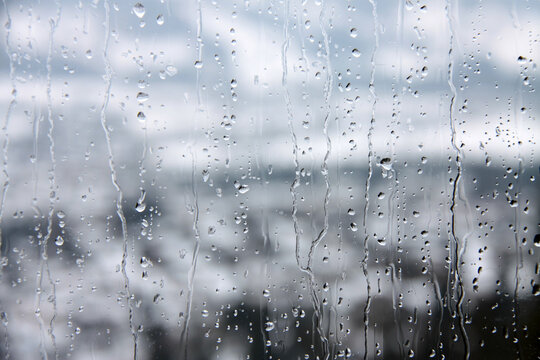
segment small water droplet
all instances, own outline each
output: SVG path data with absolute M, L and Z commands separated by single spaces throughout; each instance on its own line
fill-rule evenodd
M 91 50 L 87 50 L 85 53 L 85 54 L 87 58 L 88 59 L 92 59 L 93 55 Z
M 141 111 L 137 113 L 137 116 L 138 120 L 142 122 L 146 120 L 146 114 L 145 116 L 144 112 Z
M 0 320 L 4 326 L 7 326 L 8 324 L 8 316 L 6 312 L 0 312 Z
M 535 246 L 538 247 L 540 247 L 540 234 L 536 234 L 533 241 Z
M 151 260 L 143 256 L 142 258 L 141 256 L 140 263 L 141 267 L 145 268 L 154 266 Z
M 240 194 L 244 194 L 248 192 L 249 190 L 249 186 L 247 185 L 240 185 L 239 189 L 238 187 L 238 191 Z
M 64 240 L 62 236 L 58 235 L 55 241 L 55 244 L 58 246 L 62 246 L 64 244 Z
M 142 103 L 148 100 L 149 99 L 149 95 L 148 94 L 143 92 L 139 92 L 136 97 L 139 103 Z
M 196 69 L 201 69 L 203 66 L 203 62 L 201 61 L 195 61 L 194 65 Z
M 265 331 L 271 331 L 273 330 L 275 326 L 273 322 L 269 321 L 265 323 Z
M 361 56 L 361 52 L 357 49 L 356 48 L 352 50 L 352 55 L 357 58 Z
M 159 14 L 156 19 L 157 24 L 161 26 L 162 25 L 164 24 L 164 16 L 161 14 Z
M 145 200 L 146 194 L 145 190 L 141 190 L 141 193 L 139 198 L 137 202 L 135 207 L 136 211 L 141 212 L 142 212 L 146 209 L 146 205 Z
M 358 230 L 358 226 L 355 222 L 351 222 L 350 227 L 351 231 L 356 232 Z
M 353 28 L 350 29 L 350 35 L 352 38 L 356 38 L 358 35 L 358 31 L 357 29 L 353 27 Z
M 172 65 L 167 65 L 169 66 L 166 66 L 165 72 L 171 77 L 176 75 L 178 72 L 177 68 L 176 67 Z
M 145 10 L 144 5 L 138 2 L 133 6 L 133 10 L 134 14 L 139 18 L 142 18 L 145 14 Z

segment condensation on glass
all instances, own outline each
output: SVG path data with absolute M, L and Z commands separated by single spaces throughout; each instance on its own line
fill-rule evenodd
M 250 0 L 72 1 L 4 0 L 1 9 L 0 111 L 0 359 L 427 359 L 531 359 L 539 356 L 540 311 L 539 230 L 538 63 L 540 56 L 540 2 L 529 0 L 464 1 L 454 0 Z

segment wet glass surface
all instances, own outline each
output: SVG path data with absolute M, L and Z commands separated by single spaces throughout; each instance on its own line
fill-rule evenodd
M 540 55 L 540 2 L 521 0 L 475 1 L 199 0 L 121 1 L 99 0 L 70 1 L 4 0 L 1 6 L 0 105 L 0 359 L 427 359 L 530 359 L 539 357 L 540 307 L 538 181 L 539 175 L 537 66 Z

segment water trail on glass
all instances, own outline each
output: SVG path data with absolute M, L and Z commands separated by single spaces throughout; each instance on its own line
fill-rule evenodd
M 196 154 L 190 145 L 190 151 L 192 159 L 191 186 L 193 200 L 194 204 L 193 215 L 193 223 L 192 228 L 194 233 L 195 241 L 192 259 L 188 275 L 188 290 L 185 315 L 186 316 L 180 339 L 183 349 L 184 359 L 188 360 L 189 324 L 191 316 L 194 287 L 194 281 L 200 249 L 199 211 L 199 205 L 198 192 L 196 178 Z M 202 7 L 201 0 L 197 0 L 197 31 L 196 35 L 197 47 L 197 63 L 202 64 L 202 11 Z M 200 82 L 200 67 L 196 67 L 197 110 L 197 115 L 202 111 L 202 96 Z M 196 128 L 196 122 L 194 122 L 194 128 Z
M 311 243 L 308 255 L 307 265 L 305 269 L 309 274 L 312 302 L 314 306 L 316 326 L 322 345 L 322 358 L 326 360 L 330 357 L 328 338 L 323 327 L 323 311 L 319 297 L 315 287 L 315 277 L 312 268 L 313 255 L 316 248 L 328 232 L 329 224 L 328 206 L 331 193 L 331 188 L 329 180 L 329 176 L 328 163 L 331 152 L 331 140 L 328 131 L 328 121 L 331 113 L 330 104 L 333 77 L 330 59 L 330 49 L 328 35 L 325 28 L 325 1 L 321 1 L 321 11 L 319 17 L 319 23 L 324 42 L 326 66 L 326 75 L 323 93 L 324 98 L 325 110 L 323 126 L 323 132 L 326 142 L 326 151 L 321 169 L 324 179 L 326 188 L 323 206 L 323 214 L 324 218 L 323 227 L 319 234 Z
M 51 275 L 48 259 L 47 250 L 48 244 L 51 236 L 53 223 L 53 217 L 55 210 L 55 205 L 57 196 L 56 173 L 56 161 L 54 135 L 54 131 L 55 125 L 52 108 L 52 87 L 51 83 L 52 69 L 52 63 L 54 33 L 60 20 L 61 10 L 61 4 L 57 1 L 57 13 L 54 19 L 49 19 L 50 28 L 48 49 L 48 53 L 46 62 L 47 74 L 47 117 L 49 125 L 49 130 L 47 134 L 49 142 L 49 150 L 51 166 L 48 172 L 49 178 L 49 209 L 47 221 L 47 232 L 42 244 L 41 270 L 40 271 L 39 287 L 41 291 L 43 271 L 46 271 L 49 284 L 52 290 L 52 297 L 51 302 L 53 306 L 53 317 L 50 319 L 48 332 L 51 338 L 52 343 L 55 356 L 58 360 L 58 354 L 54 329 L 54 324 L 57 314 L 56 287 Z M 41 297 L 42 291 L 39 293 L 38 308 L 41 308 Z
M 181 340 L 184 351 L 184 359 L 188 359 L 189 326 L 192 308 L 192 304 L 194 288 L 194 281 L 200 249 L 199 211 L 198 194 L 196 182 L 196 157 L 192 148 L 190 151 L 192 158 L 192 168 L 191 177 L 192 187 L 191 187 L 194 204 L 193 213 L 193 224 L 192 228 L 194 232 L 195 242 L 192 259 L 188 275 L 188 290 L 186 306 L 186 316 L 184 326 L 181 335 Z
M 445 11 L 449 27 L 450 36 L 449 43 L 449 50 L 448 54 L 449 58 L 447 77 L 448 84 L 451 91 L 451 98 L 449 108 L 449 116 L 451 135 L 451 144 L 456 156 L 457 174 L 453 182 L 452 194 L 450 206 L 451 222 L 451 236 L 453 243 L 452 260 L 454 280 L 454 285 L 458 298 L 456 305 L 456 311 L 459 323 L 459 327 L 464 341 L 464 358 L 467 360 L 470 358 L 470 346 L 468 336 L 465 327 L 465 322 L 462 305 L 465 295 L 461 275 L 460 267 L 461 259 L 461 245 L 456 233 L 456 217 L 455 208 L 460 187 L 459 187 L 462 174 L 462 153 L 457 143 L 454 119 L 454 111 L 457 94 L 456 88 L 453 81 L 454 61 L 453 57 L 454 41 L 454 33 L 451 0 L 446 1 Z
M 375 123 L 375 113 L 377 101 L 374 84 L 375 78 L 375 58 L 379 44 L 377 8 L 375 0 L 369 0 L 372 7 L 372 11 L 374 28 L 374 38 L 375 42 L 371 57 L 371 70 L 369 86 L 369 90 L 373 99 L 371 113 L 370 126 L 368 132 L 368 174 L 365 187 L 365 202 L 363 218 L 364 238 L 364 257 L 362 261 L 362 268 L 366 283 L 367 296 L 363 319 L 364 327 L 364 360 L 368 359 L 368 344 L 369 316 L 372 298 L 371 295 L 371 284 L 369 278 L 368 262 L 369 256 L 369 235 L 367 227 L 367 221 L 369 206 L 369 194 L 373 169 L 373 146 L 372 139 Z
M 399 320 L 399 308 L 396 304 L 396 299 L 399 283 L 397 277 L 395 265 L 394 234 L 394 223 L 396 198 L 399 182 L 398 174 L 395 168 L 392 168 L 393 178 L 390 195 L 388 201 L 389 215 L 387 231 L 387 236 L 389 240 L 389 245 L 387 251 L 387 255 L 392 273 L 391 275 L 392 291 L 392 298 L 394 322 L 396 329 L 396 336 L 400 357 L 404 358 L 403 345 L 403 332 L 401 324 Z M 399 64 L 397 72 L 397 77 L 392 86 L 393 101 L 392 105 L 393 109 L 391 124 L 391 129 L 395 129 L 401 120 L 401 115 L 402 75 L 402 50 L 403 44 L 404 10 L 403 1 L 398 1 L 396 32 L 397 52 L 397 56 Z M 391 150 L 391 155 L 394 162 L 396 158 L 396 145 L 397 137 L 394 132 L 391 132 L 392 137 Z
M 109 0 L 104 0 L 105 20 L 104 24 L 105 32 L 104 46 L 102 56 L 105 66 L 105 72 L 104 77 L 106 85 L 105 89 L 104 100 L 100 112 L 101 125 L 104 132 L 108 154 L 108 161 L 112 184 L 117 192 L 116 207 L 116 213 L 121 223 L 123 243 L 121 266 L 121 272 L 123 277 L 124 289 L 126 293 L 129 316 L 129 324 L 130 330 L 133 340 L 133 359 L 137 360 L 137 344 L 138 336 L 134 326 L 134 314 L 133 301 L 126 269 L 126 265 L 128 256 L 128 237 L 127 222 L 124 213 L 122 204 L 124 195 L 119 183 L 113 154 L 111 134 L 108 127 L 106 113 L 110 99 L 113 73 L 108 53 L 110 37 L 110 5 Z
M 16 104 L 16 96 L 17 92 L 15 80 L 15 64 L 13 60 L 11 41 L 11 31 L 12 21 L 6 0 L 3 0 L 7 20 L 5 26 L 5 47 L 6 53 L 9 59 L 9 75 L 11 86 L 11 98 L 9 102 L 2 126 L 3 143 L 2 146 L 2 172 L 3 180 L 0 201 L 0 276 L 7 263 L 7 258 L 3 254 L 3 234 L 2 232 L 5 203 L 10 182 L 10 177 L 8 169 L 8 150 L 10 141 L 8 127 L 13 109 Z M 6 359 L 10 357 L 8 329 L 8 313 L 3 311 L 3 305 L 0 309 L 0 320 L 5 328 L 5 343 L 4 348 Z
M 518 340 L 515 341 L 516 351 L 516 356 L 520 359 L 522 351 L 521 347 L 520 330 L 521 326 L 519 300 L 520 276 L 519 271 L 523 266 L 523 260 L 521 256 L 520 236 L 521 222 L 521 215 L 520 196 L 522 192 L 522 188 L 523 160 L 521 151 L 522 143 L 520 134 L 521 112 L 518 110 L 525 108 L 523 102 L 523 83 L 521 80 L 521 74 L 524 74 L 529 69 L 520 64 L 520 74 L 517 79 L 517 87 L 516 92 L 518 98 L 514 105 L 514 127 L 515 137 L 517 141 L 517 156 L 518 162 L 517 166 L 516 191 L 515 197 L 516 205 L 514 208 L 514 225 L 515 261 L 514 286 L 513 297 L 513 327 L 514 337 Z M 522 30 L 517 12 L 517 2 L 514 0 L 512 4 L 512 9 L 511 13 L 514 25 L 515 42 L 517 47 L 520 36 L 519 31 Z M 519 58 L 519 50 L 516 49 L 517 54 L 516 58 Z
M 0 202 L 0 273 L 6 264 L 2 253 L 3 247 L 3 238 L 2 229 L 5 206 L 5 202 L 10 182 L 10 176 L 8 170 L 8 151 L 10 140 L 8 128 L 12 112 L 17 102 L 16 100 L 17 92 L 15 77 L 15 64 L 12 53 L 11 34 L 12 20 L 6 0 L 3 0 L 7 21 L 5 25 L 5 45 L 6 53 L 9 59 L 9 74 L 11 86 L 11 97 L 4 119 L 1 130 L 3 139 L 2 144 L 2 171 L 3 179 Z
M 289 21 L 290 1 L 286 0 L 285 7 L 284 40 L 282 47 L 281 55 L 282 65 L 282 86 L 284 90 L 284 97 L 286 105 L 288 121 L 288 126 L 293 147 L 293 160 L 295 168 L 295 177 L 289 188 L 290 193 L 292 197 L 292 213 L 291 211 L 295 235 L 295 254 L 297 265 L 302 271 L 302 269 L 300 254 L 300 233 L 297 215 L 298 210 L 297 193 L 296 189 L 300 184 L 300 172 L 298 154 L 298 146 L 297 137 L 294 129 L 292 104 L 290 96 L 290 92 L 288 86 L 288 71 L 287 54 L 290 41 L 289 28 Z

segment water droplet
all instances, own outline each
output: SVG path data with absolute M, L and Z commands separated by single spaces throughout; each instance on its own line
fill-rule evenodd
M 139 92 L 136 97 L 139 103 L 142 103 L 148 100 L 149 99 L 149 95 L 148 94 L 143 92 Z
M 8 324 L 8 316 L 6 312 L 0 312 L 0 320 L 4 326 L 7 326 Z
M 391 170 L 392 167 L 391 160 L 390 158 L 383 158 L 382 160 L 381 158 L 379 165 L 384 168 L 383 169 L 387 171 Z
M 205 170 L 202 171 L 202 176 L 203 182 L 207 182 L 209 178 L 210 173 L 209 172 L 209 171 L 205 169 Z
M 144 112 L 141 111 L 137 113 L 137 116 L 138 120 L 142 122 L 146 120 L 146 116 L 145 116 Z
M 205 318 L 209 316 L 209 311 L 205 309 L 201 311 L 202 317 L 206 317 Z
M 357 29 L 353 27 L 353 28 L 350 29 L 350 35 L 352 38 L 356 38 L 358 35 L 358 31 Z
M 92 59 L 93 55 L 91 50 L 87 50 L 85 53 L 85 54 L 87 58 L 88 59 Z
M 143 256 L 142 258 L 141 256 L 140 263 L 141 267 L 145 268 L 154 266 L 151 260 Z
M 540 247 L 540 234 L 536 234 L 534 238 L 534 242 L 533 240 L 535 246 L 538 247 Z
M 166 66 L 165 72 L 171 77 L 176 75 L 178 72 L 177 68 L 176 67 L 172 65 L 167 65 L 169 66 Z
M 140 3 L 136 3 L 133 7 L 133 11 L 135 15 L 139 18 L 142 18 L 145 14 L 145 10 L 144 5 L 143 5 Z
M 358 230 L 358 226 L 355 222 L 351 222 L 350 227 L 351 231 L 356 232 Z
M 322 288 L 325 292 L 329 291 L 330 287 L 329 288 L 329 283 L 327 282 L 325 282 L 322 287 Z
M 55 241 L 55 244 L 58 246 L 62 246 L 64 244 L 64 240 L 62 236 L 58 235 Z
M 156 19 L 157 24 L 161 26 L 162 25 L 164 24 L 164 16 L 161 14 L 159 14 Z
M 248 192 L 249 190 L 249 186 L 247 185 L 240 185 L 239 189 L 238 187 L 238 191 L 240 194 L 244 194 Z
M 56 214 L 59 219 L 61 219 L 65 218 L 66 214 L 61 210 L 56 213 L 58 214 Z
M 201 69 L 203 66 L 203 62 L 201 61 L 195 61 L 194 65 L 196 69 Z
M 267 298 L 270 297 L 270 291 L 268 289 L 264 289 L 263 292 L 263 296 Z
M 136 211 L 141 212 L 142 212 L 146 209 L 146 205 L 145 200 L 146 194 L 145 190 L 141 190 L 141 193 L 139 198 L 137 202 L 135 207 Z
M 273 330 L 275 326 L 273 322 L 269 321 L 265 323 L 265 331 L 271 331 Z
M 352 55 L 357 58 L 361 56 L 361 52 L 357 49 L 356 48 L 352 50 Z

